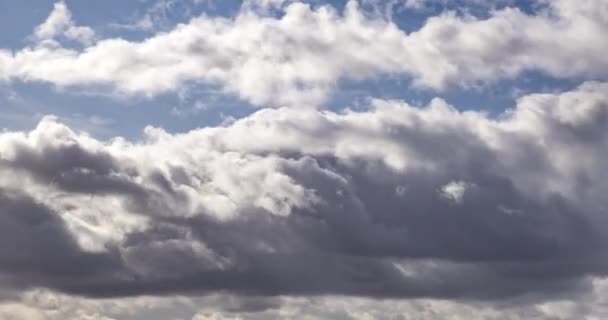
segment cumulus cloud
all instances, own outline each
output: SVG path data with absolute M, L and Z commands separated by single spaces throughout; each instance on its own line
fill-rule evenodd
M 439 99 L 421 108 L 398 101 L 371 100 L 369 110 L 334 112 L 303 108 L 266 109 L 228 125 L 174 135 L 150 126 L 142 142 L 118 138 L 102 142 L 47 117 L 31 132 L 7 132 L 0 134 L 0 241 L 3 253 L 0 259 L 0 277 L 11 290 L 40 287 L 66 293 L 95 297 L 226 292 L 239 295 L 276 296 L 354 295 L 368 297 L 456 298 L 482 300 L 529 295 L 547 296 L 589 290 L 591 278 L 605 276 L 608 266 L 603 247 L 607 237 L 605 160 L 608 140 L 608 84 L 589 81 L 572 91 L 559 94 L 535 94 L 522 97 L 514 109 L 495 119 L 477 111 L 460 112 Z
M 259 106 L 316 105 L 324 101 L 337 81 L 344 78 L 358 80 L 389 74 L 411 75 L 416 85 L 440 90 L 452 85 L 472 86 L 505 78 L 514 78 L 526 71 L 540 71 L 555 77 L 581 77 L 605 79 L 608 73 L 608 61 L 604 53 L 608 48 L 608 40 L 601 36 L 608 26 L 608 7 L 604 0 L 560 0 L 548 2 L 535 16 L 509 6 L 491 12 L 488 17 L 479 18 L 448 12 L 429 18 L 422 28 L 408 34 L 388 20 L 365 14 L 356 1 L 349 1 L 343 10 L 338 10 L 329 5 L 315 6 L 298 2 L 285 4 L 280 1 L 263 1 L 259 3 L 277 4 L 282 13 L 278 15 L 267 15 L 246 5 L 235 18 L 201 16 L 139 42 L 113 38 L 103 39 L 80 50 L 63 47 L 38 44 L 14 52 L 0 51 L 0 78 L 47 82 L 60 86 L 104 86 L 122 94 L 137 94 L 151 96 L 176 90 L 187 82 L 215 85 L 252 103 Z M 46 38 L 62 29 L 67 36 L 84 34 L 71 24 L 70 15 L 63 3 L 59 3 L 47 21 L 35 31 Z
M 63 36 L 69 39 L 76 40 L 86 44 L 91 44 L 95 37 L 95 33 L 91 28 L 82 26 L 77 26 L 72 19 L 71 13 L 64 2 L 57 2 L 54 6 L 53 10 L 48 17 L 46 21 L 37 27 L 36 27 L 34 35 L 39 40 L 51 40 L 58 36 Z

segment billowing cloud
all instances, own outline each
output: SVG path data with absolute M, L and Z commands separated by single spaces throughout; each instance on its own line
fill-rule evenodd
M 417 85 L 441 90 L 451 85 L 472 86 L 505 78 L 514 78 L 526 71 L 540 71 L 555 77 L 577 77 L 605 79 L 608 74 L 608 61 L 605 54 L 608 43 L 602 32 L 608 28 L 608 7 L 604 0 L 561 0 L 548 2 L 534 16 L 511 7 L 493 11 L 485 18 L 477 18 L 448 12 L 429 18 L 420 30 L 407 33 L 392 22 L 365 14 L 356 1 L 349 1 L 342 12 L 328 5 L 314 7 L 298 2 L 283 5 L 279 16 L 264 14 L 246 5 L 235 18 L 226 18 L 202 16 L 177 26 L 171 31 L 157 34 L 140 42 L 114 38 L 102 39 L 81 49 L 68 48 L 55 43 L 41 42 L 14 52 L 0 51 L 0 78 L 47 82 L 61 87 L 96 86 L 108 87 L 121 94 L 155 95 L 174 91 L 187 82 L 216 85 L 226 91 L 259 106 L 312 105 L 322 103 L 338 80 L 345 78 L 357 80 L 391 74 L 410 75 Z M 66 36 L 90 33 L 73 25 L 64 3 L 59 3 L 47 21 L 35 30 L 42 39 L 63 30 Z
M 117 138 L 102 142 L 47 117 L 31 132 L 7 132 L 0 134 L 0 239 L 3 244 L 0 273 L 12 288 L 46 287 L 56 291 L 93 297 L 111 297 L 150 294 L 197 294 L 222 292 L 256 296 L 285 296 L 348 295 L 370 297 L 454 298 L 480 300 L 589 290 L 591 278 L 606 275 L 608 260 L 603 248 L 608 230 L 605 220 L 607 181 L 604 162 L 608 140 L 608 84 L 589 81 L 572 91 L 559 94 L 535 94 L 522 97 L 514 109 L 495 119 L 477 111 L 460 112 L 439 99 L 421 108 L 398 101 L 371 100 L 369 110 L 334 112 L 303 108 L 266 109 L 226 126 L 201 129 L 174 135 L 157 128 L 146 128 L 146 139 L 138 142 Z

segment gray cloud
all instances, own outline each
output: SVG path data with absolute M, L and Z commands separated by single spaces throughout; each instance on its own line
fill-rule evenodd
M 0 193 L 0 241 L 2 242 L 0 260 L 0 269 L 3 274 L 8 276 L 9 284 L 16 288 L 21 288 L 33 286 L 56 286 L 58 282 L 81 282 L 94 277 L 103 278 L 121 266 L 117 253 L 109 248 L 107 252 L 101 253 L 93 253 L 85 252 L 81 249 L 65 226 L 64 221 L 52 210 L 19 191 L 2 189 Z
M 423 108 L 395 101 L 372 101 L 368 111 L 337 113 L 306 109 L 262 110 L 229 126 L 196 130 L 174 136 L 154 127 L 146 129 L 146 140 L 132 143 L 121 138 L 102 142 L 72 130 L 51 118 L 45 118 L 36 129 L 26 133 L 10 132 L 0 134 L 1 208 L 0 240 L 5 244 L 0 261 L 1 274 L 17 287 L 45 287 L 67 293 L 93 297 L 147 295 L 235 293 L 244 297 L 342 295 L 374 297 L 491 300 L 532 294 L 547 297 L 592 288 L 590 278 L 605 276 L 608 267 L 603 248 L 607 234 L 605 193 L 608 189 L 602 160 L 606 156 L 608 91 L 606 84 L 589 82 L 570 92 L 524 96 L 514 109 L 495 119 L 474 111 L 460 112 L 438 99 Z

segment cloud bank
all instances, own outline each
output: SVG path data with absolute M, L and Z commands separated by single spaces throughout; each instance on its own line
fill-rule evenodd
M 602 277 L 608 269 L 604 246 L 608 230 L 605 219 L 607 182 L 603 159 L 607 156 L 608 84 L 589 81 L 572 91 L 559 94 L 533 94 L 521 98 L 514 109 L 495 119 L 477 111 L 460 112 L 438 99 L 421 108 L 397 101 L 371 100 L 370 110 L 334 112 L 302 108 L 265 109 L 227 126 L 195 130 L 184 134 L 170 134 L 158 128 L 147 128 L 145 141 L 135 142 L 119 138 L 101 142 L 47 117 L 31 132 L 7 132 L 0 134 L 0 203 L 2 255 L 0 259 L 3 287 L 19 288 L 44 287 L 67 293 L 95 297 L 223 292 L 259 296 L 294 295 L 345 295 L 381 297 L 498 299 L 526 294 L 551 294 L 588 288 L 590 276 Z

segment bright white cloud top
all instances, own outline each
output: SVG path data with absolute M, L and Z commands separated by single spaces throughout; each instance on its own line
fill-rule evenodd
M 429 18 L 419 30 L 407 33 L 390 20 L 363 10 L 359 2 L 350 0 L 341 11 L 328 4 L 315 6 L 295 1 L 246 2 L 234 18 L 203 15 L 139 42 L 101 36 L 91 28 L 78 25 L 64 2 L 57 3 L 46 21 L 35 28 L 29 47 L 0 51 L 0 79 L 6 83 L 46 82 L 71 92 L 95 86 L 127 98 L 173 93 L 190 84 L 212 84 L 263 109 L 225 124 L 176 134 L 150 125 L 139 140 L 119 137 L 103 140 L 75 129 L 53 116 L 44 117 L 32 131 L 7 130 L 0 134 L 0 318 L 13 319 L 321 319 L 465 319 L 565 319 L 599 319 L 605 317 L 608 225 L 608 170 L 608 82 L 608 1 L 541 0 L 534 14 L 509 6 L 489 11 L 486 18 L 447 12 Z M 479 110 L 460 110 L 438 97 L 426 105 L 370 97 L 365 108 L 328 111 L 322 107 L 339 79 L 364 80 L 387 75 L 410 76 L 414 84 L 438 92 L 449 87 L 463 88 L 514 78 L 531 71 L 579 82 L 577 87 L 561 92 L 531 93 L 518 98 L 513 108 L 494 116 Z M 406 1 L 403 8 L 424 8 L 426 1 Z

